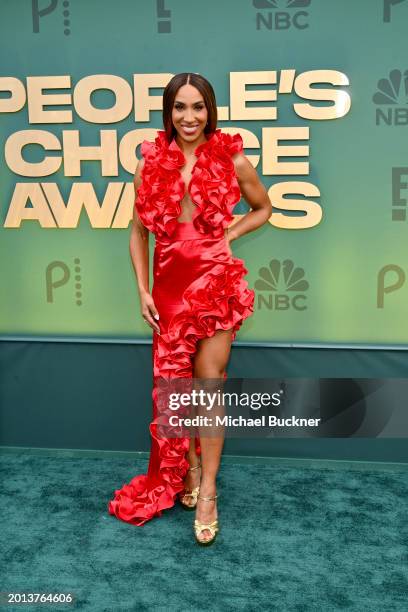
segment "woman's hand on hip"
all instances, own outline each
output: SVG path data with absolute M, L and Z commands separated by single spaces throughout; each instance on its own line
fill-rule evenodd
M 150 293 L 145 293 L 140 295 L 141 311 L 142 316 L 144 320 L 148 323 L 148 325 L 160 335 L 160 328 L 156 320 L 159 320 L 159 315 L 155 305 L 152 297 Z
M 231 257 L 233 257 L 233 253 L 230 244 L 230 237 L 229 228 L 226 228 L 224 231 L 224 237 L 227 244 L 227 248 Z

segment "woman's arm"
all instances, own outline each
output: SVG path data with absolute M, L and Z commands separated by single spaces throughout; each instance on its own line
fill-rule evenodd
M 247 158 L 242 152 L 233 157 L 238 182 L 242 195 L 251 208 L 242 218 L 228 228 L 227 233 L 228 240 L 230 242 L 249 232 L 253 231 L 267 222 L 272 213 L 272 205 L 266 190 L 259 178 L 258 173 Z
M 149 291 L 149 230 L 143 225 L 137 212 L 136 206 L 133 206 L 133 214 L 129 244 L 129 249 L 133 267 L 136 276 L 138 287 L 141 312 L 143 317 L 153 329 L 160 333 L 160 328 L 153 318 L 158 319 L 158 314 L 151 295 Z M 137 196 L 137 190 L 141 184 L 141 172 L 145 161 L 142 158 L 137 165 L 134 178 L 135 199 Z

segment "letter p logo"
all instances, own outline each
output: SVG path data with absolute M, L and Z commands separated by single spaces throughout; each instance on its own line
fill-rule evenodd
M 39 0 L 32 0 L 32 9 L 33 31 L 35 33 L 39 33 L 39 22 L 40 18 L 51 13 L 56 9 L 59 0 L 50 0 L 50 5 L 46 6 L 40 10 L 39 5 Z
M 47 302 L 52 303 L 54 302 L 54 290 L 68 283 L 70 276 L 70 271 L 67 265 L 62 261 L 53 261 L 47 266 L 46 273 L 46 286 Z M 63 275 L 55 279 L 55 274 L 58 270 Z
M 405 282 L 405 273 L 403 269 L 397 265 L 389 264 L 379 270 L 377 282 L 377 308 L 384 308 L 384 295 L 399 290 Z M 389 274 L 390 276 L 393 272 L 397 276 L 391 281 L 386 282 Z

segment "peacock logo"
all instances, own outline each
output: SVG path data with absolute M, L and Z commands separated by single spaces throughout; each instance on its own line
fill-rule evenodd
M 269 8 L 281 9 L 286 8 L 298 8 L 310 6 L 311 0 L 253 0 L 253 6 L 258 9 Z
M 287 259 L 282 262 L 277 259 L 272 259 L 269 263 L 268 267 L 261 267 L 258 272 L 259 276 L 254 285 L 256 290 L 259 291 L 257 304 L 258 309 L 265 308 L 271 310 L 287 310 L 291 308 L 300 311 L 307 309 L 305 292 L 309 290 L 309 284 L 305 278 L 305 270 L 300 267 L 296 267 L 292 260 Z
M 256 30 L 264 29 L 277 31 L 282 30 L 286 30 L 293 28 L 300 30 L 305 29 L 309 27 L 308 20 L 309 15 L 308 11 L 295 9 L 303 9 L 310 6 L 312 0 L 252 0 L 252 5 L 258 11 L 256 14 Z M 270 9 L 267 11 L 264 9 Z
M 403 71 L 394 69 L 389 72 L 388 78 L 380 78 L 377 84 L 377 89 L 372 98 L 373 102 L 379 107 L 376 110 L 376 125 L 382 123 L 388 125 L 408 125 L 408 70 Z
M 397 104 L 404 105 L 408 103 L 408 70 L 405 70 L 404 75 L 404 85 L 403 89 L 401 88 L 402 80 L 402 73 L 399 69 L 390 70 L 389 78 L 381 78 L 377 83 L 378 91 L 373 96 L 373 102 L 380 105 Z

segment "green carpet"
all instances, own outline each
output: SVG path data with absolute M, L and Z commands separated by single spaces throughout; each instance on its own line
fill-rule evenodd
M 137 473 L 145 471 L 147 460 L 121 457 L 45 456 L 28 452 L 1 455 L 1 591 L 74 592 L 76 606 L 6 606 L 5 610 L 42 610 L 137 611 L 266 610 L 307 612 L 312 611 L 356 610 L 364 612 L 408 609 L 408 471 L 377 467 L 356 469 L 340 464 L 324 467 L 224 461 L 219 477 L 219 510 L 221 531 L 215 544 L 208 548 L 198 547 L 194 542 L 192 524 L 194 515 L 177 506 L 142 527 L 134 527 L 108 515 L 106 505 L 115 490 Z

